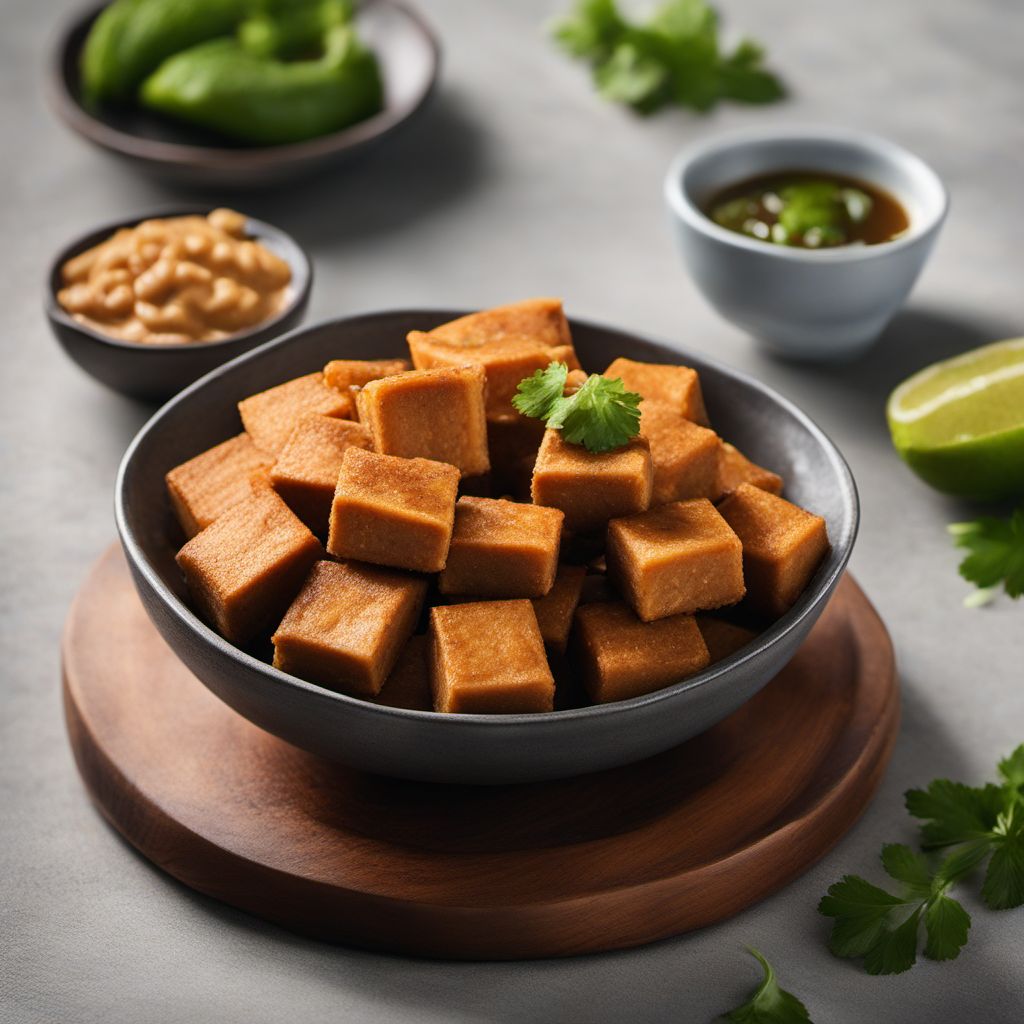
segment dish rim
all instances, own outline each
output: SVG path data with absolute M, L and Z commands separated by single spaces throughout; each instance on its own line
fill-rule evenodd
M 50 48 L 47 95 L 51 107 L 63 123 L 77 134 L 111 152 L 149 163 L 171 167 L 216 170 L 232 169 L 251 172 L 279 168 L 362 148 L 373 143 L 421 111 L 436 89 L 440 73 L 441 49 L 438 37 L 418 11 L 399 0 L 367 0 L 368 4 L 387 6 L 396 9 L 413 24 L 424 40 L 429 58 L 428 73 L 413 100 L 399 107 L 388 105 L 372 116 L 340 130 L 302 141 L 271 146 L 217 146 L 152 139 L 117 128 L 89 112 L 67 85 L 64 70 L 76 34 L 99 16 L 112 0 L 99 3 L 88 3 L 73 12 L 57 33 Z
M 948 214 L 950 203 L 948 190 L 937 172 L 923 159 L 904 147 L 881 136 L 869 132 L 831 126 L 797 124 L 780 128 L 742 129 L 720 134 L 686 146 L 673 157 L 663 183 L 664 198 L 671 212 L 696 232 L 745 251 L 804 264 L 841 264 L 874 259 L 907 248 L 936 231 Z M 894 239 L 869 245 L 849 245 L 818 249 L 779 245 L 752 238 L 717 225 L 695 202 L 684 180 L 687 170 L 699 160 L 718 155 L 729 150 L 755 149 L 775 143 L 844 144 L 871 154 L 890 165 L 904 168 L 918 183 L 913 190 L 919 195 L 931 188 L 939 200 L 930 214 Z
M 113 349 L 135 353 L 191 353 L 218 349 L 245 342 L 262 333 L 272 331 L 308 299 L 313 284 L 314 272 L 313 263 L 305 249 L 289 232 L 270 223 L 245 214 L 247 235 L 254 241 L 269 240 L 284 241 L 297 257 L 298 265 L 288 260 L 292 275 L 290 286 L 292 293 L 284 306 L 271 317 L 222 339 L 182 343 L 152 342 L 134 342 L 112 337 L 75 319 L 58 301 L 61 271 L 65 262 L 110 237 L 118 230 L 137 226 L 146 220 L 196 215 L 205 217 L 219 207 L 182 207 L 178 205 L 168 205 L 152 209 L 140 215 L 116 220 L 81 234 L 62 248 L 49 264 L 44 297 L 45 312 L 50 320 Z
M 815 606 L 827 599 L 847 565 L 859 531 L 860 501 L 854 477 L 842 453 L 816 422 L 791 401 L 746 372 L 699 353 L 691 353 L 650 335 L 578 317 L 569 318 L 570 327 L 612 331 L 678 354 L 681 361 L 694 354 L 699 362 L 746 384 L 782 408 L 811 434 L 827 456 L 839 477 L 842 505 L 848 512 L 849 530 L 843 538 L 830 538 L 831 548 L 826 560 L 832 563 L 827 573 L 806 588 L 794 606 L 739 651 L 688 678 L 645 694 L 625 700 L 548 712 L 497 715 L 477 714 L 450 714 L 391 707 L 334 691 L 284 672 L 228 642 L 166 586 L 146 556 L 129 521 L 125 501 L 126 481 L 138 450 L 159 427 L 166 414 L 212 382 L 271 351 L 291 344 L 298 337 L 325 329 L 388 317 L 452 318 L 465 313 L 441 307 L 412 307 L 366 311 L 305 325 L 269 341 L 208 372 L 158 409 L 133 438 L 119 464 L 115 484 L 115 523 L 132 571 L 140 574 L 181 628 L 249 671 L 260 672 L 276 683 L 300 689 L 312 700 L 355 705 L 364 713 L 415 722 L 434 722 L 438 728 L 455 729 L 488 723 L 485 728 L 513 727 L 558 728 L 565 722 L 602 718 L 671 699 L 693 689 L 720 683 L 734 671 L 783 641 Z

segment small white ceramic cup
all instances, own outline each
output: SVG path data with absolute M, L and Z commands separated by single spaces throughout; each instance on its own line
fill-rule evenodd
M 746 331 L 771 352 L 792 358 L 819 361 L 849 358 L 862 352 L 877 338 L 910 291 L 931 250 L 948 210 L 948 193 L 936 173 L 919 158 L 887 140 L 858 131 L 815 127 L 780 128 L 732 132 L 684 149 L 672 162 L 665 183 L 666 198 L 685 265 L 707 300 L 726 319 Z M 788 169 L 830 172 L 867 181 L 887 191 L 903 204 L 911 225 L 898 239 L 878 244 L 811 250 L 762 242 L 718 226 L 703 211 L 704 205 L 722 188 L 759 175 Z

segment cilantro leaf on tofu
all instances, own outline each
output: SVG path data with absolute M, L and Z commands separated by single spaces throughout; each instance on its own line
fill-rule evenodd
M 521 381 L 518 386 L 517 393 L 512 399 L 513 405 L 519 412 L 528 417 L 546 419 L 554 403 L 562 397 L 569 369 L 565 363 L 551 362 L 545 369 L 536 371 L 532 376 Z
M 565 364 L 553 362 L 546 368 L 521 381 L 513 401 L 515 408 L 524 415 L 545 420 L 548 428 L 561 430 L 564 440 L 585 446 L 590 452 L 606 452 L 622 446 L 639 433 L 641 395 L 627 391 L 621 379 L 610 379 L 592 373 L 575 392 L 569 395 L 564 394 L 568 370 Z
M 948 528 L 956 546 L 968 552 L 959 565 L 959 573 L 981 590 L 981 600 L 971 595 L 966 604 L 983 603 L 1001 584 L 1007 595 L 1015 599 L 1024 594 L 1024 504 L 1007 518 L 985 516 L 972 521 L 952 524 Z
M 559 400 L 548 420 L 548 427 L 562 430 L 563 438 L 571 443 L 582 444 L 591 452 L 606 452 L 622 446 L 639 433 L 641 395 L 627 391 L 621 379 L 609 379 L 593 373 L 573 395 Z
M 739 1024 L 813 1024 L 805 1006 L 800 1000 L 779 986 L 774 970 L 764 956 L 755 949 L 748 950 L 761 965 L 763 972 L 763 979 L 748 1001 L 725 1015 L 723 1019 Z
M 553 37 L 570 56 L 588 61 L 596 88 L 605 99 L 627 105 L 640 114 L 648 114 L 672 104 L 704 112 L 724 98 L 747 103 L 767 103 L 783 97 L 784 89 L 778 78 L 763 67 L 764 49 L 752 40 L 742 40 L 730 54 L 720 47 L 718 12 L 705 0 L 664 0 L 645 23 L 630 22 L 620 13 L 615 0 L 578 0 L 570 13 L 552 27 Z

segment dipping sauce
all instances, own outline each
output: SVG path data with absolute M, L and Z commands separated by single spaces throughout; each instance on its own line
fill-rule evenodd
M 205 217 L 197 215 L 144 221 L 134 227 L 121 229 L 107 240 L 67 261 L 61 269 L 63 287 L 57 294 L 58 301 L 77 321 L 114 339 L 145 344 L 180 344 L 220 340 L 272 318 L 286 303 L 292 276 L 288 263 L 245 234 L 246 217 L 232 210 L 216 209 Z
M 706 214 L 721 227 L 768 243 L 813 249 L 855 245 L 872 245 L 896 239 L 909 228 L 909 218 L 903 206 L 889 193 L 867 182 L 829 173 L 793 170 L 776 172 L 743 181 L 719 191 L 705 207 Z

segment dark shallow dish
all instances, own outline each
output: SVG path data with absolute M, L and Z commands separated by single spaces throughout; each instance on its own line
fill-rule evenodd
M 92 6 L 72 17 L 57 42 L 49 71 L 50 104 L 63 122 L 88 141 L 133 163 L 138 168 L 164 178 L 188 184 L 225 186 L 234 188 L 272 185 L 346 161 L 391 135 L 423 107 L 432 92 L 439 73 L 440 51 L 436 37 L 419 15 L 395 0 L 369 0 L 359 5 L 356 21 L 361 37 L 376 51 L 384 81 L 385 107 L 380 113 L 338 132 L 296 143 L 274 146 L 248 146 L 133 105 L 101 105 L 96 111 L 83 104 L 79 84 L 79 57 L 90 26 L 106 4 Z
M 307 255 L 293 238 L 275 226 L 247 217 L 246 232 L 288 263 L 292 271 L 289 301 L 279 314 L 261 324 L 218 341 L 183 344 L 141 344 L 114 339 L 79 322 L 58 303 L 57 294 L 61 286 L 61 268 L 67 260 L 109 238 L 117 230 L 154 217 L 173 217 L 193 214 L 206 215 L 209 209 L 160 210 L 105 225 L 74 241 L 57 254 L 49 269 L 44 304 L 50 327 L 67 354 L 87 373 L 116 391 L 145 401 L 162 402 L 216 367 L 296 327 L 302 321 L 309 299 L 314 271 Z
M 825 516 L 833 549 L 794 608 L 743 650 L 694 677 L 651 694 L 614 704 L 534 715 L 446 715 L 386 708 L 336 693 L 281 672 L 227 643 L 193 612 L 174 560 L 174 527 L 162 480 L 165 471 L 240 430 L 235 403 L 249 394 L 321 367 L 331 358 L 370 358 L 403 354 L 405 333 L 463 315 L 451 310 L 408 310 L 355 316 L 302 329 L 218 369 L 161 409 L 138 434 L 123 459 L 116 487 L 116 521 L 133 576 L 147 612 L 178 657 L 222 700 L 259 726 L 300 747 L 369 771 L 423 780 L 486 783 L 524 782 L 577 775 L 649 757 L 707 729 L 749 699 L 792 657 L 827 603 L 849 558 L 857 530 L 858 500 L 850 470 L 830 440 L 797 408 L 755 380 L 697 356 L 609 328 L 578 321 L 571 324 L 577 351 L 584 368 L 601 370 L 617 355 L 652 362 L 684 362 L 700 370 L 710 416 L 721 432 L 756 460 L 783 473 L 791 499 Z

